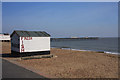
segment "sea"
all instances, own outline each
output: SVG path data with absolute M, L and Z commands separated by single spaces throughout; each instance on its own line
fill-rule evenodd
M 51 47 L 56 48 L 69 49 L 83 51 L 91 51 L 102 52 L 112 54 L 118 54 L 118 38 L 100 38 L 96 39 L 91 39 L 81 40 L 83 39 L 79 40 L 80 39 L 76 40 L 71 40 L 73 39 L 69 40 L 63 40 L 65 39 L 61 40 L 55 40 L 51 41 Z

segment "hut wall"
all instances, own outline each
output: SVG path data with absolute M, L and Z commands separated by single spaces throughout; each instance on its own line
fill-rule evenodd
M 50 37 L 20 37 L 20 52 L 33 52 L 46 51 L 50 51 Z

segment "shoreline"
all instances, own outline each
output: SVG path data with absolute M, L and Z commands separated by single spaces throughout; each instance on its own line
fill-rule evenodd
M 56 47 L 50 47 L 53 48 L 61 49 L 65 50 L 63 49 L 68 50 L 81 51 L 92 52 L 101 53 L 112 54 L 116 55 L 120 55 L 120 53 L 116 52 L 105 51 L 99 50 L 89 50 L 77 49 L 72 48 L 68 47 L 68 48 Z

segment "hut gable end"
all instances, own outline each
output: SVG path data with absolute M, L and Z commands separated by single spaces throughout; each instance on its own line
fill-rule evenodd
M 20 42 L 19 43 L 20 40 L 18 39 L 20 39 L 18 35 L 15 33 L 14 33 L 11 38 L 11 42 L 12 50 L 17 51 L 18 53 L 19 49 L 18 50 L 19 46 Z

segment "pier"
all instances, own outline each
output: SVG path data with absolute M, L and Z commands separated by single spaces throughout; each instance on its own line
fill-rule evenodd
M 96 40 L 100 38 L 97 37 L 83 37 L 79 38 L 51 38 L 51 41 L 55 41 L 58 40 L 56 41 L 63 40 Z

